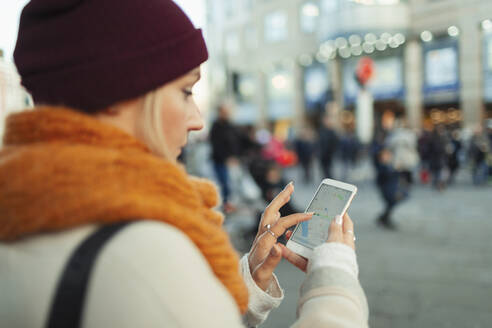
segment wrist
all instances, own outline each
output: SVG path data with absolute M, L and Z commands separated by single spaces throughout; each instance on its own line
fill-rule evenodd
M 262 323 L 267 317 L 271 310 L 279 306 L 283 299 L 284 295 L 283 291 L 279 285 L 277 278 L 273 275 L 269 285 L 265 291 L 260 288 L 252 278 L 249 262 L 249 254 L 245 254 L 240 260 L 241 272 L 249 293 L 249 297 L 248 310 L 245 316 L 247 323 L 252 326 L 256 326 Z
M 358 277 L 358 268 L 355 251 L 345 244 L 336 242 L 332 242 L 328 243 L 325 243 L 315 248 L 312 258 L 309 261 L 307 271 L 308 273 L 322 267 L 331 267 L 343 270 L 356 278 Z
M 271 298 L 280 298 L 282 299 L 284 295 L 277 278 L 273 273 L 268 282 L 264 286 L 262 289 L 257 282 L 253 278 L 250 267 L 248 257 L 249 259 L 249 253 L 244 255 L 240 261 L 241 267 L 241 271 L 244 279 L 251 293 L 262 296 L 267 296 Z
M 272 291 L 274 290 L 276 285 L 278 285 L 279 284 L 275 281 L 273 272 L 272 275 L 266 279 L 259 280 L 257 276 L 254 275 L 254 270 L 252 267 L 250 257 L 250 253 L 248 253 L 244 256 L 248 258 L 247 259 L 246 262 L 248 267 L 247 270 L 249 271 L 249 275 L 256 286 L 258 288 L 263 292 L 268 293 L 266 294 L 272 295 Z

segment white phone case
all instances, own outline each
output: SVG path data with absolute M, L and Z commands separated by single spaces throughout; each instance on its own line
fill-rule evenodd
M 335 180 L 331 179 L 324 179 L 320 184 L 317 189 L 307 207 L 305 213 L 307 211 L 320 190 L 323 184 L 332 186 L 349 191 L 351 192 L 350 196 L 345 205 L 340 215 L 344 215 L 351 203 L 357 191 L 357 187 L 353 185 Z M 309 247 L 292 240 L 292 238 L 296 232 L 300 225 L 299 223 L 295 228 L 291 236 L 286 245 L 287 248 L 300 255 L 306 258 L 311 258 L 313 251 L 313 249 Z

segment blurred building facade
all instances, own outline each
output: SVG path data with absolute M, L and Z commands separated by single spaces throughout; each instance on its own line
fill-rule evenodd
M 29 95 L 21 85 L 20 77 L 14 64 L 10 61 L 4 59 L 3 53 L 0 49 L 0 145 L 1 143 L 1 139 L 3 135 L 4 123 L 6 117 L 11 113 L 27 107 L 31 105 L 32 101 Z
M 298 126 L 307 120 L 315 121 L 326 109 L 341 121 L 353 121 L 360 87 L 354 76 L 362 57 L 370 57 L 374 73 L 366 86 L 374 100 L 374 117 L 378 125 L 387 114 L 406 117 L 411 126 L 419 128 L 424 124 L 448 123 L 471 127 L 492 116 L 492 2 L 488 0 L 292 0 L 243 0 L 239 1 L 207 0 L 208 42 L 211 54 L 210 66 L 213 101 L 218 102 L 225 98 L 232 99 L 236 105 L 235 119 L 238 123 L 263 125 L 284 120 Z
M 318 6 L 307 6 L 299 12 L 299 6 L 303 6 L 304 1 L 295 0 L 289 1 L 233 1 L 211 0 L 207 2 L 207 40 L 211 55 L 209 63 L 212 92 L 217 102 L 227 99 L 232 100 L 236 103 L 235 118 L 239 123 L 250 124 L 261 122 L 302 119 L 304 115 L 302 78 L 303 68 L 296 62 L 303 53 L 315 53 L 318 47 L 317 24 L 320 14 Z M 303 21 L 303 16 L 308 18 Z

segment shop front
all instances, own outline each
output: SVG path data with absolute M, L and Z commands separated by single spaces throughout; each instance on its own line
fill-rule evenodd
M 423 44 L 424 71 L 423 86 L 424 112 L 424 123 L 434 125 L 440 124 L 453 125 L 459 125 L 461 121 L 462 115 L 460 109 L 460 103 L 459 94 L 460 90 L 458 42 L 456 38 L 444 37 Z
M 374 57 L 373 62 L 372 76 L 370 78 L 364 88 L 369 94 L 373 101 L 372 108 L 372 117 L 367 117 L 366 113 L 356 112 L 358 98 L 363 91 L 362 87 L 355 77 L 360 58 L 353 58 L 345 61 L 343 67 L 343 77 L 344 99 L 346 106 L 346 110 L 353 112 L 355 116 L 356 121 L 365 121 L 372 120 L 374 124 L 365 128 L 373 130 L 371 132 L 382 129 L 383 122 L 383 118 L 390 116 L 405 116 L 405 110 L 403 104 L 405 93 L 403 74 L 403 63 L 401 55 L 395 54 L 396 55 Z

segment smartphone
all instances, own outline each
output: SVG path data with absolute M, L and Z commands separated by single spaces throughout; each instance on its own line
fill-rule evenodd
M 331 222 L 337 214 L 343 216 L 348 208 L 357 191 L 357 187 L 353 185 L 330 179 L 324 179 L 319 186 L 305 212 L 314 212 L 313 216 L 310 220 L 299 223 L 295 228 L 291 236 L 286 245 L 286 247 L 298 254 L 309 259 L 311 256 L 315 247 L 325 242 L 328 237 L 328 230 Z

